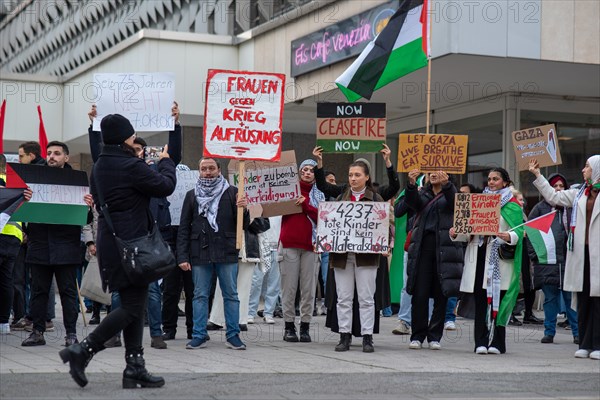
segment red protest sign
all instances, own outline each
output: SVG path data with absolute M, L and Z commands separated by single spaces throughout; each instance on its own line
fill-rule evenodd
M 204 156 L 248 160 L 278 161 L 280 157 L 282 136 L 282 118 L 284 103 L 285 74 L 242 71 L 216 70 L 210 69 L 208 73 L 206 90 L 204 120 Z

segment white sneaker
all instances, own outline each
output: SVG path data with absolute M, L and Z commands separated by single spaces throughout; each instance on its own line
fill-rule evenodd
M 417 340 L 412 340 L 409 346 L 409 349 L 420 349 L 422 348 L 422 344 L 421 342 Z
M 488 354 L 488 349 L 484 346 L 480 346 L 476 348 L 475 353 L 478 354 L 483 355 Z
M 248 316 L 247 320 L 247 324 L 253 324 L 255 323 L 254 318 L 253 316 Z
M 266 316 L 265 314 L 264 318 L 264 322 L 267 324 L 275 324 L 275 320 L 270 316 Z
M 9 334 L 11 333 L 10 328 L 10 324 L 8 323 L 3 323 L 1 324 L 0 325 L 0 334 L 5 335 Z
M 455 323 L 456 322 L 451 321 L 447 321 L 446 323 L 445 321 L 444 328 L 446 330 L 453 331 L 457 329 Z
M 431 341 L 433 342 L 429 342 L 429 349 L 434 350 L 441 350 L 441 344 L 437 341 Z
M 400 320 L 398 326 L 392 330 L 392 333 L 398 335 L 410 335 L 411 333 L 411 327 L 406 321 Z
M 589 358 L 592 359 L 596 360 L 600 360 L 600 350 L 594 350 L 596 351 L 592 351 L 589 355 Z
M 500 350 L 496 349 L 498 348 L 492 347 L 488 347 L 488 354 L 500 354 Z
M 587 358 L 590 356 L 590 352 L 588 350 L 584 349 L 580 349 L 576 351 L 574 355 L 575 358 Z

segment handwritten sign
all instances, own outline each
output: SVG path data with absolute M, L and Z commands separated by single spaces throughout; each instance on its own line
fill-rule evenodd
M 286 151 L 281 153 L 281 157 L 278 162 L 256 161 L 246 161 L 244 188 L 248 201 L 249 206 L 260 204 L 262 208 L 262 216 L 267 217 L 299 213 L 303 210 L 300 206 L 295 205 L 296 199 L 300 196 L 299 177 L 294 151 Z M 238 186 L 239 180 L 238 160 L 232 160 L 228 167 L 229 181 L 231 185 Z
M 280 156 L 282 136 L 282 117 L 284 101 L 285 74 L 279 74 L 256 72 L 215 70 L 208 70 L 204 119 L 204 156 L 250 160 L 278 161 Z
M 500 215 L 500 204 L 501 194 L 477 194 L 457 193 L 455 197 L 454 222 L 454 227 L 457 233 L 476 235 L 494 235 L 499 231 Z
M 556 133 L 556 129 L 554 124 L 541 126 L 512 132 L 512 139 L 516 158 L 520 171 L 528 170 L 528 164 L 531 159 L 537 159 L 540 167 L 543 167 L 562 164 L 561 156 L 558 144 L 558 139 Z
M 96 102 L 98 114 L 93 123 L 93 130 L 100 131 L 100 122 L 105 115 L 117 113 L 125 116 L 131 123 L 137 132 L 150 131 L 170 131 L 174 129 L 174 119 L 171 114 L 171 108 L 175 99 L 175 75 L 171 73 L 101 73 L 94 75 L 94 87 L 96 91 Z
M 386 253 L 389 249 L 389 204 L 385 202 L 323 202 L 319 204 L 316 240 L 317 253 L 323 252 L 344 253 L 348 252 L 361 253 Z
M 386 103 L 317 103 L 317 145 L 323 147 L 323 152 L 338 153 L 359 153 L 377 152 L 381 150 L 386 138 Z
M 169 196 L 167 198 L 170 204 L 169 208 L 171 216 L 171 224 L 174 226 L 179 226 L 183 204 L 186 194 L 190 190 L 195 189 L 196 183 L 198 181 L 199 171 L 197 170 L 176 170 L 177 180 L 175 191 Z
M 400 134 L 399 139 L 398 162 L 398 172 L 408 172 L 414 169 L 418 169 L 423 172 L 432 172 L 442 170 L 448 173 L 455 173 L 464 174 L 466 170 L 468 135 L 428 134 L 414 133 L 416 134 Z

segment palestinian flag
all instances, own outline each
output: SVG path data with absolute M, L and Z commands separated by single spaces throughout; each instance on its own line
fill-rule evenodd
M 0 188 L 0 232 L 3 230 L 6 224 L 14 213 L 24 201 L 23 189 L 16 189 Z
M 15 221 L 54 224 L 77 225 L 86 225 L 89 207 L 84 203 L 84 195 L 89 193 L 87 174 L 83 171 L 77 171 L 70 168 L 59 168 L 44 166 L 24 164 L 7 163 L 7 188 L 22 188 L 30 187 L 33 193 L 31 200 L 24 203 L 17 211 L 12 214 L 11 220 Z
M 556 210 L 549 213 L 531 220 L 524 224 L 525 231 L 538 258 L 538 264 L 557 264 L 556 249 L 556 242 L 552 230 L 550 229 L 555 216 Z
M 343 74 L 336 79 L 336 84 L 350 102 L 354 102 L 362 97 L 370 99 L 374 91 L 410 73 L 427 65 L 429 52 L 428 29 L 427 0 L 404 0 L 397 11 L 390 19 L 386 26 L 373 41 L 369 43 L 359 56 Z

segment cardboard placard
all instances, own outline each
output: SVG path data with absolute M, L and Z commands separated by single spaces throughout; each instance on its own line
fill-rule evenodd
M 301 195 L 299 183 L 299 176 L 294 151 L 283 151 L 278 162 L 256 161 L 246 161 L 244 190 L 248 200 L 249 210 L 259 205 L 262 207 L 262 217 L 268 217 L 280 215 L 294 214 L 302 212 L 301 206 L 295 205 L 296 199 Z M 239 183 L 238 160 L 231 160 L 228 166 L 229 183 L 236 187 Z
M 170 204 L 169 209 L 171 216 L 171 225 L 175 226 L 179 226 L 183 203 L 187 192 L 195 188 L 199 175 L 199 170 L 176 170 L 177 181 L 175 191 L 170 196 L 166 197 Z
M 456 193 L 455 197 L 454 220 L 454 227 L 457 233 L 473 235 L 494 235 L 499 232 L 500 216 L 500 206 L 501 194 L 460 193 Z
M 389 251 L 389 217 L 390 207 L 388 202 L 344 202 L 323 202 L 319 204 L 316 240 L 316 249 L 318 253 L 326 252 L 341 253 L 351 252 L 358 253 L 375 253 L 382 254 Z
M 520 171 L 528 170 L 529 162 L 532 159 L 537 159 L 540 167 L 543 167 L 562 164 L 561 154 L 559 148 L 555 125 L 551 124 L 512 132 L 512 139 L 516 158 Z
M 150 131 L 170 131 L 174 129 L 174 118 L 171 111 L 175 97 L 175 73 L 100 73 L 94 75 L 94 86 L 96 93 L 97 116 L 93 121 L 93 130 L 100 131 L 100 123 L 103 117 L 109 114 L 121 114 L 129 120 L 137 132 Z
M 441 170 L 453 174 L 464 174 L 466 171 L 467 157 L 468 135 L 434 134 L 410 133 L 408 134 L 399 134 L 398 165 L 398 172 L 408 172 L 414 169 L 418 169 L 422 172 L 432 172 Z
M 386 139 L 386 103 L 317 103 L 317 146 L 321 146 L 324 153 L 368 153 L 377 152 L 382 149 Z
M 282 116 L 284 104 L 284 96 L 285 74 L 239 71 L 216 70 L 210 69 L 208 73 L 206 91 L 203 134 L 204 132 L 204 156 L 237 159 L 275 161 L 279 160 L 281 151 L 282 131 Z

